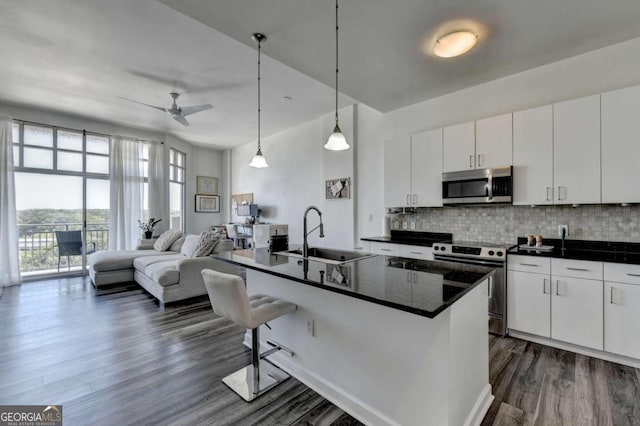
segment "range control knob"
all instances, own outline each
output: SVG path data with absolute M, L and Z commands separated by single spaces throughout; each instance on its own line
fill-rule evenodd
M 433 250 L 438 251 L 440 247 L 437 245 L 433 245 Z
M 503 256 L 503 252 L 502 251 L 498 251 L 497 254 L 498 257 L 502 257 Z
M 442 251 L 446 251 L 446 247 L 444 246 L 443 246 L 439 249 Z
M 489 250 L 488 253 L 488 255 L 492 256 L 496 253 L 492 250 Z

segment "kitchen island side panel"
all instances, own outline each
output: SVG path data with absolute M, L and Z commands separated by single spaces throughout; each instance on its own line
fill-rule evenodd
M 247 289 L 249 294 L 266 294 L 298 304 L 297 312 L 269 322 L 272 330 L 261 327 L 261 342 L 271 339 L 291 349 L 295 354 L 292 358 L 282 351 L 268 358 L 304 383 L 366 424 L 433 425 L 453 424 L 451 409 L 459 410 L 464 404 L 451 408 L 452 371 L 458 367 L 452 364 L 457 359 L 450 351 L 458 346 L 452 344 L 451 313 L 448 309 L 432 319 L 309 286 L 247 268 Z M 483 290 L 486 298 L 486 284 L 478 286 L 465 297 L 479 294 Z M 462 339 L 465 333 L 478 333 L 472 326 L 456 331 Z M 472 351 L 461 358 L 474 358 L 473 365 L 477 365 L 477 351 Z M 485 376 L 486 380 L 481 387 L 488 386 L 488 362 L 485 355 Z M 486 303 L 485 310 L 477 321 L 486 324 Z M 313 337 L 307 328 L 308 319 L 313 321 Z M 456 413 L 454 417 L 465 419 L 470 413 Z M 474 376 L 472 390 L 479 388 L 474 382 L 480 379 Z M 481 337 L 487 340 L 486 327 Z M 466 305 L 460 300 L 461 310 Z

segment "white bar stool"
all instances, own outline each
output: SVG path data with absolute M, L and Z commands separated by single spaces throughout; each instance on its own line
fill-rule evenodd
M 260 355 L 258 327 L 278 317 L 296 311 L 297 305 L 265 295 L 258 295 L 248 296 L 244 282 L 241 277 L 204 268 L 202 275 L 213 309 L 215 313 L 249 329 L 252 331 L 252 364 L 245 367 L 223 378 L 223 382 L 246 401 L 250 402 L 280 383 L 289 378 L 288 374 L 265 359 L 266 363 L 260 361 L 277 350 L 284 350 L 293 355 L 291 351 L 279 345 L 268 342 L 275 347 Z

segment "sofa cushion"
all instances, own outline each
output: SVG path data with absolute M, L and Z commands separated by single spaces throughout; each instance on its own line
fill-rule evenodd
M 181 235 L 175 242 L 173 242 L 169 249 L 169 251 L 178 252 L 180 252 L 183 244 L 185 240 L 186 236 L 185 235 Z
M 134 259 L 133 263 L 133 267 L 137 270 L 141 272 L 145 273 L 146 268 L 151 265 L 156 263 L 170 261 L 174 261 L 185 259 L 184 255 L 177 253 L 172 253 L 169 255 L 145 256 Z M 171 253 L 169 252 L 163 252 L 166 253 Z
M 161 286 L 167 286 L 179 283 L 180 274 L 177 269 L 176 265 L 179 260 L 169 260 L 167 261 L 163 261 L 150 264 L 144 270 L 144 275 L 150 278 Z
M 189 234 L 185 236 L 185 240 L 182 246 L 180 251 L 183 255 L 187 257 L 191 257 L 199 240 L 199 236 L 194 234 Z
M 191 256 L 192 257 L 201 257 L 206 256 L 211 253 L 214 247 L 220 239 L 220 234 L 216 232 L 206 231 L 200 234 L 198 241 Z
M 182 232 L 178 230 L 174 229 L 170 229 L 162 234 L 159 238 L 155 241 L 153 246 L 154 250 L 160 251 L 160 252 L 168 250 L 175 241 L 182 236 Z
M 93 268 L 95 272 L 101 272 L 133 268 L 134 259 L 142 257 L 160 255 L 160 256 L 173 255 L 177 253 L 167 252 L 160 252 L 153 250 L 116 250 L 112 251 L 101 251 L 91 254 L 88 259 L 89 265 Z

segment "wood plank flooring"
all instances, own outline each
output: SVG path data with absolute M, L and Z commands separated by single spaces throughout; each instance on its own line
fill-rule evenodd
M 360 423 L 295 379 L 291 379 L 249 405 L 222 384 L 221 378 L 249 363 L 249 350 L 241 344 L 244 330 L 214 314 L 206 298 L 168 306 L 162 311 L 154 299 L 134 284 L 96 290 L 83 277 L 29 283 L 4 289 L 0 301 L 0 404 L 62 404 L 65 425 L 125 425 L 129 424 L 180 425 L 302 425 L 310 426 L 356 425 Z M 490 378 L 496 398 L 482 425 L 640 425 L 640 371 L 627 367 L 515 339 L 490 337 Z

